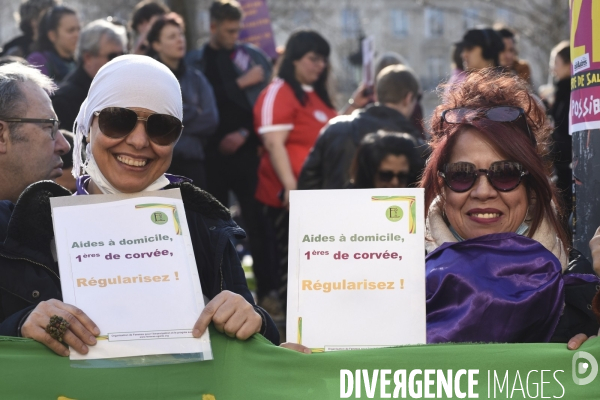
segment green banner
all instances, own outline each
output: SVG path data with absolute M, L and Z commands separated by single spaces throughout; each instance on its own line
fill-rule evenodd
M 567 350 L 565 344 L 470 344 L 414 346 L 325 353 L 307 355 L 274 346 L 258 335 L 245 342 L 239 341 L 218 333 L 214 329 L 210 332 L 215 360 L 185 364 L 113 369 L 91 369 L 71 368 L 69 359 L 57 356 L 43 345 L 27 339 L 0 336 L 0 399 L 73 399 L 80 400 L 103 399 L 192 399 L 197 400 L 304 399 L 377 398 L 533 398 L 600 399 L 600 376 L 596 376 L 600 359 L 600 338 L 589 340 L 576 352 Z

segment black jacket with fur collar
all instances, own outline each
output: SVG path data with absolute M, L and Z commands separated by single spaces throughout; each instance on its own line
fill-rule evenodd
M 4 243 L 0 243 L 0 335 L 9 336 L 20 336 L 20 327 L 32 309 L 39 303 L 53 298 L 62 300 L 58 265 L 53 256 L 51 248 L 54 237 L 50 205 L 50 197 L 71 195 L 69 191 L 50 181 L 43 181 L 31 185 L 20 196 L 10 218 Z M 266 311 L 256 305 L 247 286 L 243 269 L 231 241 L 233 237 L 244 237 L 245 233 L 231 218 L 229 211 L 211 195 L 186 182 L 168 185 L 166 189 L 177 188 L 181 190 L 202 288 L 204 295 L 211 299 L 225 289 L 243 296 L 263 318 L 263 326 L 261 334 L 275 344 L 279 344 L 279 333 L 274 323 Z

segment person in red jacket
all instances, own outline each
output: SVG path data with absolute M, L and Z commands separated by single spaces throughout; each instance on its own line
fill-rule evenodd
M 254 107 L 254 117 L 256 132 L 260 135 L 265 149 L 258 170 L 258 183 L 255 198 L 266 207 L 268 218 L 277 238 L 278 261 L 283 280 L 281 299 L 285 301 L 285 288 L 287 284 L 287 252 L 289 211 L 289 192 L 297 188 L 297 180 L 303 165 L 321 130 L 329 120 L 337 115 L 326 88 L 330 47 L 326 40 L 317 32 L 309 30 L 301 30 L 292 34 L 287 43 L 277 76 L 273 81 L 260 95 Z

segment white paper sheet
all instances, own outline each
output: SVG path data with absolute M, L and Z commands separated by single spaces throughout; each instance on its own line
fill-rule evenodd
M 364 190 L 291 191 L 289 251 L 287 340 L 320 350 L 426 343 L 424 218 L 423 189 L 372 189 Z
M 103 201 L 103 203 L 59 206 L 53 201 L 53 218 L 63 297 L 63 301 L 81 309 L 102 329 L 97 344 L 89 347 L 89 354 L 82 355 L 71 349 L 71 360 L 85 360 L 167 354 L 203 353 L 203 360 L 212 359 L 208 329 L 199 340 L 192 337 L 191 330 L 204 306 L 203 297 L 182 199 L 163 197 L 165 192 L 149 192 L 147 196 L 109 202 L 104 201 L 123 198 L 111 195 L 89 196 L 67 199 L 71 203 L 80 199 L 84 203 Z

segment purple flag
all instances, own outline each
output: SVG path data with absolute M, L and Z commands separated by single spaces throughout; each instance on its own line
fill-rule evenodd
M 239 0 L 244 12 L 243 28 L 240 34 L 240 40 L 246 43 L 250 43 L 262 49 L 269 57 L 273 59 L 277 58 L 276 50 L 271 23 L 268 7 L 265 0 Z

